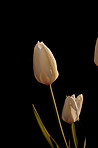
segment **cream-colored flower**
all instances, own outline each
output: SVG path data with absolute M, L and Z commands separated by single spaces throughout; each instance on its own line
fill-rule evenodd
M 35 45 L 33 57 L 33 67 L 34 75 L 38 82 L 42 83 L 43 84 L 49 85 L 53 83 L 57 78 L 59 74 L 57 68 L 56 60 L 55 59 L 52 53 L 48 47 L 42 42 L 37 41 L 39 42 Z
M 81 93 L 76 99 L 74 93 L 72 96 L 67 96 L 67 98 L 65 100 L 64 106 L 62 112 L 62 119 L 66 122 L 70 124 L 72 124 L 72 123 L 77 121 L 78 119 L 79 121 L 79 117 L 81 110 L 83 102 L 83 96 Z
M 95 63 L 98 67 L 98 38 L 97 38 L 95 47 L 94 60 Z

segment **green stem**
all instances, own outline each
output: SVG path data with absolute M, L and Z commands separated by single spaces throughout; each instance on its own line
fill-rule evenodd
M 76 148 L 77 148 L 78 144 L 77 136 L 76 135 L 75 124 L 73 123 L 72 122 L 71 127 L 72 135 L 75 147 Z
M 50 84 L 50 89 L 53 100 L 54 106 L 56 111 L 57 117 L 61 131 L 63 138 L 67 148 L 69 148 L 65 137 L 61 123 L 59 115 L 56 104 L 54 96 L 52 89 L 52 86 Z

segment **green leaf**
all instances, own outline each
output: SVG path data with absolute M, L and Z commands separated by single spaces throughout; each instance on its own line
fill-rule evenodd
M 86 148 L 86 138 L 85 136 L 84 144 L 83 148 Z
M 47 141 L 50 145 L 52 148 L 54 148 L 54 144 L 53 146 L 54 143 L 56 147 L 59 148 L 60 148 L 57 143 L 48 132 L 45 127 L 42 121 L 41 120 L 41 119 L 36 109 L 32 103 L 33 111 L 39 126 L 43 134 Z
M 75 147 L 76 148 L 77 148 L 78 144 L 78 142 L 76 134 L 75 124 L 73 122 L 71 125 L 72 134 Z
M 69 140 L 69 148 L 71 148 L 70 139 Z

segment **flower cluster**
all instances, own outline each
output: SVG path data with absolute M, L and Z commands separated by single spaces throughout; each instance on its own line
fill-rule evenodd
M 57 116 L 57 117 L 62 134 L 65 144 L 67 148 L 70 148 L 70 145 L 68 145 L 64 134 L 60 119 L 56 104 L 53 93 L 51 85 L 54 81 L 58 78 L 59 74 L 57 67 L 57 64 L 55 59 L 52 53 L 48 47 L 42 42 L 40 42 L 38 41 L 34 48 L 33 59 L 33 67 L 34 75 L 37 81 L 41 83 L 46 85 L 50 85 L 51 94 L 53 99 L 55 109 Z M 61 115 L 62 120 L 72 125 L 72 133 L 75 146 L 77 148 L 77 142 L 74 123 L 75 122 L 78 120 L 81 112 L 83 101 L 83 94 L 78 95 L 76 98 L 74 93 L 72 96 L 68 96 L 66 97 L 62 112 L 62 117 Z M 33 106 L 35 116 L 38 122 L 40 127 L 41 127 L 43 133 L 51 147 L 53 147 L 52 143 L 51 142 L 51 138 L 54 143 L 55 143 L 57 147 L 59 147 L 55 140 L 50 136 L 43 124 L 34 106 L 35 105 L 31 105 Z M 94 61 L 97 66 L 98 66 L 98 39 L 97 37 L 95 48 L 94 57 Z M 85 137 L 84 144 L 84 148 L 85 148 L 86 144 L 86 139 Z

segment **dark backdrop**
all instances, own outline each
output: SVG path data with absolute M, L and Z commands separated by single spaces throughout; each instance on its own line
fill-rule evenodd
M 70 14 L 68 10 L 61 9 L 61 12 L 56 10 L 52 15 L 46 8 L 40 16 L 40 10 L 38 16 L 34 17 L 34 14 L 30 15 L 28 19 L 28 23 L 25 41 L 26 54 L 27 56 L 26 73 L 25 90 L 27 99 L 25 103 L 26 112 L 24 115 L 26 126 L 26 133 L 27 131 L 26 138 L 27 142 L 30 146 L 35 148 L 40 146 L 41 147 L 50 147 L 44 137 L 37 123 L 32 110 L 32 103 L 34 104 L 45 126 L 49 132 L 58 143 L 62 147 L 64 147 L 63 139 L 58 126 L 54 110 L 50 92 L 49 87 L 39 83 L 36 80 L 33 73 L 33 52 L 35 44 L 39 41 L 43 41 L 50 49 L 54 55 L 56 59 L 59 73 L 59 77 L 52 85 L 53 90 L 59 113 L 60 117 L 66 96 L 66 95 L 70 95 L 75 94 L 76 96 L 82 93 L 84 98 L 82 110 L 80 116 L 80 121 L 75 123 L 79 142 L 79 147 L 83 147 L 83 142 L 86 135 L 87 139 L 87 147 L 91 146 L 91 144 L 95 146 L 97 142 L 95 139 L 98 131 L 97 124 L 97 112 L 98 86 L 97 88 L 98 82 L 97 78 L 98 76 L 98 67 L 94 63 L 94 51 L 96 39 L 98 36 L 98 28 L 95 14 L 89 13 L 85 9 L 86 13 L 80 12 L 79 10 L 75 11 L 72 10 Z M 70 124 L 65 123 L 61 120 L 65 135 L 68 141 L 71 136 Z M 48 12 L 47 16 L 44 12 Z

